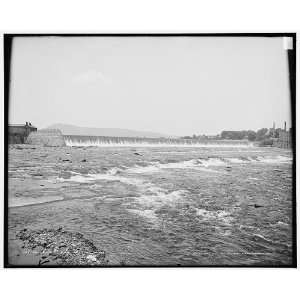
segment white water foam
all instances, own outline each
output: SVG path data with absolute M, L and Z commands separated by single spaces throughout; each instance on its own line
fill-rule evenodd
M 253 236 L 259 237 L 260 238 L 268 242 L 272 242 L 272 240 L 268 239 L 265 237 L 263 235 L 254 233 Z
M 239 158 L 227 158 L 227 162 L 228 161 L 231 163 L 235 163 L 233 164 L 237 163 L 238 164 L 249 163 L 249 161 L 243 160 Z
M 163 169 L 192 169 L 202 171 L 211 172 L 222 173 L 216 170 L 208 169 L 208 167 L 213 166 L 227 165 L 221 160 L 215 159 L 202 160 L 198 159 L 193 159 L 191 160 L 182 161 L 169 163 L 162 164 L 164 163 L 154 162 L 147 166 L 136 166 L 132 168 L 127 169 L 127 172 L 132 173 L 148 173 L 157 172 Z
M 224 166 L 228 164 L 224 159 L 216 158 L 210 158 L 208 159 L 199 159 L 198 162 L 199 163 L 204 166 L 206 167 L 215 166 Z
M 183 199 L 187 194 L 187 190 L 177 190 L 172 192 L 168 192 L 168 191 L 163 189 L 159 189 L 159 190 L 153 193 L 144 194 L 139 197 L 135 197 L 135 202 L 137 202 L 143 206 L 144 207 L 160 207 L 163 205 L 172 205 Z
M 251 143 L 243 142 L 229 142 L 231 141 L 225 142 L 219 141 L 207 143 L 201 141 L 192 143 L 182 141 L 176 142 L 169 141 L 171 142 L 164 141 L 158 142 L 151 142 L 151 140 L 147 141 L 143 140 L 137 142 L 133 141 L 121 140 L 117 142 L 113 140 L 111 141 L 107 140 L 95 139 L 75 139 L 65 138 L 65 142 L 67 146 L 74 147 L 186 147 L 191 148 L 195 147 L 206 148 L 247 148 L 255 146 Z
M 124 177 L 122 176 L 114 175 L 114 174 L 119 171 L 115 169 L 117 168 L 113 168 L 106 173 L 91 174 L 87 174 L 83 175 L 79 173 L 76 174 L 67 179 L 63 178 L 58 178 L 57 180 L 61 182 L 74 182 L 85 183 L 99 180 L 112 181 L 118 181 L 126 184 L 131 185 L 141 186 L 145 184 L 145 181 L 141 180 L 142 179 Z
M 116 175 L 120 173 L 120 169 L 114 168 L 110 170 L 103 174 L 88 174 L 84 175 L 77 173 L 72 172 L 73 176 L 68 179 L 60 178 L 57 180 L 61 181 L 74 182 L 72 181 L 84 183 L 89 182 L 100 180 L 113 181 L 118 181 L 130 185 L 135 185 L 141 195 L 137 197 L 130 197 L 131 201 L 135 203 L 135 208 L 127 208 L 127 210 L 131 212 L 141 216 L 147 219 L 156 226 L 158 218 L 155 214 L 155 210 L 164 205 L 170 206 L 174 205 L 183 199 L 187 195 L 188 191 L 184 190 L 169 191 L 163 188 L 159 187 L 155 185 L 150 182 L 136 178 L 130 178 Z
M 286 223 L 281 221 L 279 221 L 275 224 L 279 226 L 287 227 L 290 225 Z
M 279 155 L 280 156 L 272 157 L 258 157 L 258 159 L 260 162 L 274 164 L 288 163 L 292 162 L 292 157 L 283 156 Z
M 136 166 L 129 168 L 124 167 L 121 169 L 116 167 L 112 168 L 105 173 L 89 174 L 82 174 L 74 172 L 71 172 L 72 176 L 69 179 L 61 178 L 56 179 L 62 182 L 71 182 L 86 183 L 99 180 L 114 181 L 118 181 L 126 184 L 138 186 L 146 185 L 148 189 L 149 187 L 148 183 L 143 180 L 136 178 L 120 176 L 121 172 L 141 174 L 157 172 L 163 169 L 190 169 L 209 172 L 225 173 L 214 169 L 210 169 L 210 167 L 227 166 L 230 164 L 258 163 L 278 164 L 285 163 L 291 163 L 292 157 L 280 156 L 274 157 L 257 157 L 235 158 L 230 158 L 222 159 L 218 158 L 198 159 L 167 163 L 154 162 L 146 166 Z
M 214 169 L 210 169 L 210 167 L 223 167 L 228 166 L 232 164 L 240 164 L 259 163 L 276 164 L 289 163 L 292 161 L 292 157 L 281 156 L 277 156 L 273 157 L 256 157 L 226 158 L 218 158 L 196 159 L 188 160 L 176 162 L 168 163 L 164 163 L 154 162 L 146 166 L 137 166 L 127 169 L 127 173 L 135 173 L 139 174 L 144 173 L 150 173 L 157 172 L 163 169 L 192 169 L 202 171 L 221 173 L 223 173 L 219 171 Z
M 292 162 L 292 157 L 291 157 L 279 155 L 277 156 L 264 156 L 266 157 L 261 156 L 257 156 L 253 157 L 249 156 L 248 157 L 232 158 L 226 158 L 225 160 L 231 163 L 235 164 L 235 163 L 239 164 L 258 163 L 277 164 L 288 163 Z
M 210 220 L 215 219 L 213 220 L 221 221 L 229 226 L 233 219 L 232 217 L 231 217 L 229 212 L 222 210 L 213 211 L 209 211 L 205 209 L 202 209 L 196 208 L 196 215 L 200 216 L 203 220 Z
M 90 174 L 82 174 L 71 172 L 76 174 L 67 179 L 63 178 L 56 179 L 61 182 L 73 182 L 86 183 L 95 181 L 99 180 L 112 181 L 118 181 L 125 184 L 130 185 L 135 185 L 142 194 L 142 195 L 138 197 L 133 197 L 134 200 L 140 203 L 145 204 L 159 204 L 170 203 L 174 201 L 179 199 L 186 194 L 187 191 L 183 190 L 179 190 L 171 192 L 167 192 L 169 191 L 144 180 L 138 178 L 126 177 L 113 174 L 119 173 L 119 168 L 114 168 L 106 172 L 108 173 Z

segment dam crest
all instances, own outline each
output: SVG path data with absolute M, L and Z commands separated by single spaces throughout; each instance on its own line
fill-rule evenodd
M 254 145 L 247 140 L 199 140 L 195 139 L 163 138 L 120 137 L 94 136 L 86 136 L 68 135 L 64 135 L 64 139 L 67 146 L 74 147 L 251 147 Z

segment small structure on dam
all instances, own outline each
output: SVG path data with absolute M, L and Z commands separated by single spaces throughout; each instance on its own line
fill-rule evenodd
M 43 129 L 30 133 L 26 141 L 27 144 L 38 145 L 53 147 L 66 146 L 65 141 L 63 136 L 60 130 L 56 129 Z
M 23 144 L 25 143 L 27 138 L 31 132 L 36 132 L 37 130 L 37 128 L 33 126 L 30 122 L 26 122 L 24 126 L 24 124 L 10 124 L 9 127 L 9 134 L 8 143 L 11 144 Z

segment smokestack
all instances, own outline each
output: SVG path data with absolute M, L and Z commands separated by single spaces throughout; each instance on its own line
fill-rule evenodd
M 286 131 L 286 120 L 284 123 L 284 131 Z

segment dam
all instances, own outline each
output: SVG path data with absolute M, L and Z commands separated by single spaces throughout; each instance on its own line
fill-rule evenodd
M 64 135 L 64 139 L 67 146 L 76 147 L 113 147 L 156 147 L 251 147 L 252 143 L 247 140 L 211 140 L 171 138 L 153 138 L 131 137 L 119 137 L 97 136 Z

